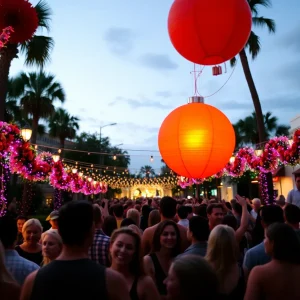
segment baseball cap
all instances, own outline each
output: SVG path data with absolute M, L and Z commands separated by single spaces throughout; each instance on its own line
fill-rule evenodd
M 58 219 L 59 217 L 59 212 L 57 210 L 53 210 L 55 211 L 52 211 L 48 217 L 47 216 L 46 221 Z

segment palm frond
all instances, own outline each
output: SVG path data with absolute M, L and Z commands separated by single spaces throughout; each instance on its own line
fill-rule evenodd
M 253 14 L 257 15 L 258 13 L 258 6 L 262 6 L 268 8 L 272 6 L 271 1 L 269 0 L 248 0 L 249 5 L 251 10 Z
M 290 132 L 289 134 L 290 126 L 284 125 L 278 125 L 278 127 L 276 129 L 275 135 L 278 136 L 289 136 Z
M 248 48 L 250 55 L 251 53 L 252 59 L 255 59 L 259 53 L 261 49 L 260 40 L 260 39 L 252 30 L 250 36 L 246 45 L 246 48 Z
M 253 24 L 254 26 L 263 28 L 266 27 L 267 27 L 270 34 L 273 33 L 275 33 L 276 29 L 276 25 L 274 20 L 272 19 L 267 18 L 263 17 L 254 17 L 252 18 Z
M 50 23 L 51 19 L 52 11 L 48 4 L 45 0 L 40 0 L 35 7 L 35 11 L 36 10 L 39 22 L 39 27 L 46 28 L 49 32 L 50 28 Z
M 236 65 L 237 61 L 236 57 L 233 57 L 230 61 L 230 66 L 233 67 Z
M 25 55 L 25 65 L 30 66 L 36 65 L 42 68 L 46 65 L 46 63 L 50 62 L 50 54 L 54 46 L 54 40 L 50 37 L 43 36 L 39 36 L 35 35 L 32 39 L 22 44 L 20 49 L 21 53 Z

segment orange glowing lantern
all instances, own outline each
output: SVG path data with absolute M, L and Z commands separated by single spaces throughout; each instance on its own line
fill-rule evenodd
M 163 122 L 160 129 L 158 139 L 159 149 L 164 161 L 173 171 L 182 176 L 192 178 L 205 178 L 215 174 L 221 170 L 229 161 L 235 146 L 235 133 L 232 125 L 226 116 L 220 111 L 214 107 L 203 103 L 203 97 L 194 96 L 190 98 L 190 103 L 177 108 L 168 115 Z

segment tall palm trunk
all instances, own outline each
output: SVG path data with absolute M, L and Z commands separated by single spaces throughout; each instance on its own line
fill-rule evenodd
M 250 69 L 247 56 L 244 48 L 239 54 L 246 79 L 250 91 L 254 106 L 256 115 L 256 119 L 259 138 L 259 143 L 265 142 L 265 137 L 266 135 L 263 115 L 260 101 L 259 97 Z M 272 203 L 274 199 L 274 193 L 272 173 L 268 172 L 264 178 L 264 176 L 260 177 L 265 179 L 262 180 L 266 180 L 267 186 L 268 201 L 266 202 Z M 261 182 L 261 189 L 264 189 L 265 182 Z M 261 194 L 264 195 L 263 191 Z M 267 199 L 262 199 L 265 200 Z
M 252 98 L 255 110 L 256 115 L 256 119 L 259 137 L 259 143 L 263 143 L 265 140 L 265 129 L 263 115 L 260 101 L 258 93 L 256 89 L 255 85 L 250 69 L 247 56 L 244 48 L 239 54 L 246 79 Z
M 37 136 L 38 126 L 39 118 L 37 116 L 33 116 L 32 125 L 32 130 L 31 143 L 36 144 L 37 140 Z
M 0 52 L 0 120 L 4 121 L 5 119 L 5 103 L 7 92 L 8 86 L 9 72 L 12 60 L 17 57 L 18 52 L 17 45 L 15 44 L 8 44 L 6 47 L 1 49 Z

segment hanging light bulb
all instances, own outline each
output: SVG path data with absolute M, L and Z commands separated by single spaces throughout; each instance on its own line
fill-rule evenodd
M 260 156 L 262 154 L 263 150 L 262 149 L 259 149 L 255 150 L 255 152 L 256 156 Z
M 154 160 L 153 156 L 151 155 L 150 157 L 150 161 L 153 162 Z
M 53 160 L 55 163 L 59 161 L 60 157 L 60 155 L 59 155 L 53 154 L 55 155 L 52 155 Z
M 81 173 L 80 171 L 78 175 L 80 176 L 78 177 L 80 177 L 84 176 L 83 175 L 82 171 Z
M 113 157 L 113 160 L 116 160 L 117 158 L 115 154 Z
M 73 168 L 72 171 L 73 174 L 76 174 L 77 173 L 77 169 L 75 168 Z
M 89 176 L 88 181 L 91 182 L 92 180 L 91 176 L 90 178 Z
M 62 150 L 60 149 L 58 149 L 58 153 L 61 153 Z

